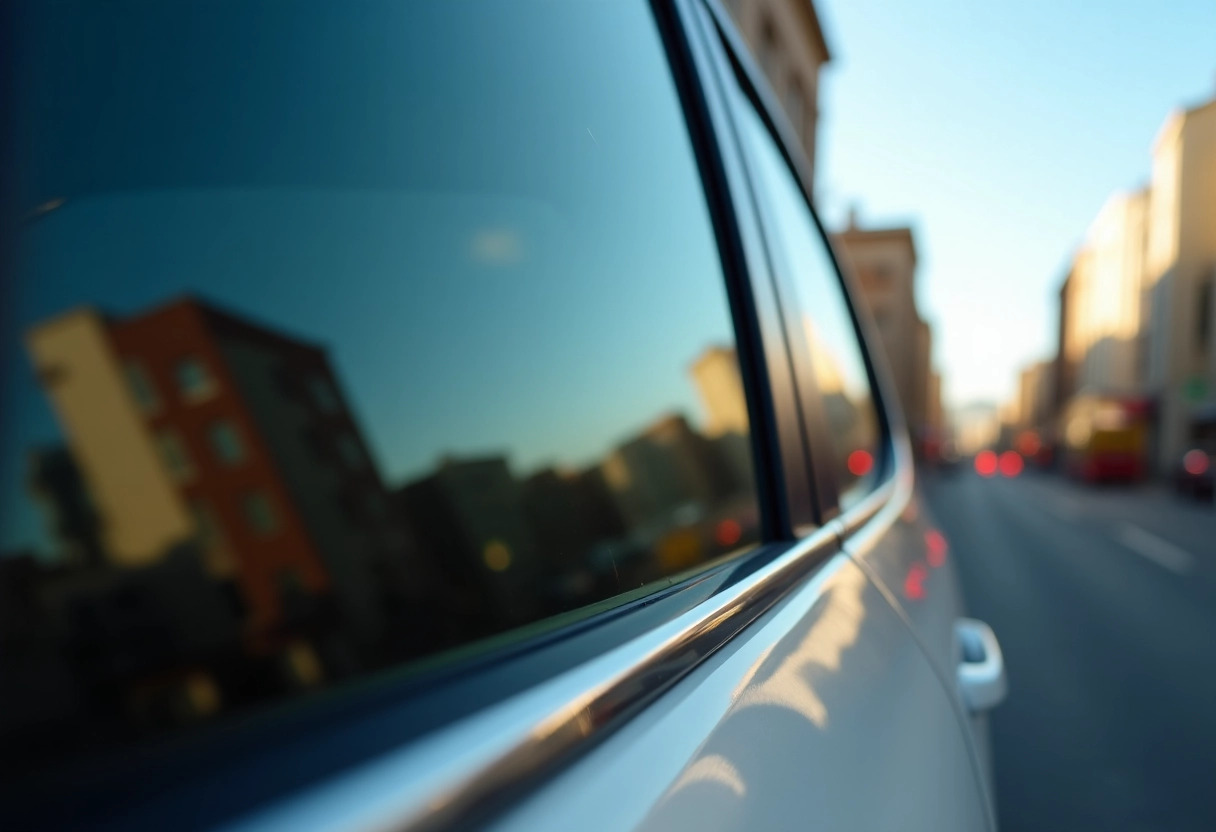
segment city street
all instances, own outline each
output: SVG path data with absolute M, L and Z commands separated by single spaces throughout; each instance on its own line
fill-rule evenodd
M 955 553 L 970 615 L 988 621 L 1000 638 L 1009 675 L 1010 696 L 993 714 L 991 723 L 1000 828 L 1005 832 L 1054 829 L 1209 830 L 1216 828 L 1216 810 L 1211 773 L 1216 770 L 1216 511 L 1209 505 L 1187 502 L 1157 488 L 1086 487 L 1049 474 L 1029 473 L 1015 479 L 983 479 L 969 469 L 948 476 L 933 472 L 924 478 L 926 496 Z

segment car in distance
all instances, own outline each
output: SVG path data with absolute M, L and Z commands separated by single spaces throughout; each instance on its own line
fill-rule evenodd
M 1214 495 L 1214 476 L 1213 467 L 1216 463 L 1216 455 L 1200 446 L 1188 450 L 1183 456 L 1174 473 L 1174 486 L 1179 493 L 1195 499 L 1212 499 Z
M 909 439 L 851 277 L 841 271 L 809 200 L 808 169 L 793 132 L 721 8 L 703 0 L 556 2 L 159 3 L 29 5 L 20 22 L 11 201 L 22 219 L 4 272 L 0 556 L 0 826 L 18 828 L 438 829 L 993 829 L 985 714 L 1005 696 L 1004 664 L 992 630 L 963 616 L 951 551 L 918 495 Z

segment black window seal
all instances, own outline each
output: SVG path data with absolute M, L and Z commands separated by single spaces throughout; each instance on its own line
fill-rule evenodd
M 736 335 L 736 349 L 747 400 L 749 424 L 764 541 L 791 540 L 793 527 L 807 523 L 811 515 L 799 515 L 790 491 L 804 481 L 805 453 L 790 453 L 793 443 L 781 424 L 782 382 L 773 373 L 789 375 L 788 362 L 772 355 L 771 337 L 767 348 L 763 310 L 764 277 L 753 273 L 741 225 L 751 205 L 737 199 L 732 191 L 729 148 L 723 146 L 724 103 L 697 66 L 710 60 L 688 29 L 694 22 L 670 0 L 652 0 L 651 4 L 680 99 L 716 239 Z
M 691 40 L 701 61 L 714 135 L 719 149 L 719 164 L 726 174 L 724 185 L 731 190 L 737 231 L 744 239 L 745 255 L 751 276 L 748 284 L 769 374 L 768 403 L 775 415 L 774 434 L 777 440 L 774 452 L 780 463 L 784 492 L 784 512 L 789 524 L 783 531 L 792 538 L 807 535 L 831 519 L 823 515 L 808 454 L 808 443 L 788 334 L 788 321 L 783 312 L 770 248 L 767 244 L 752 180 L 748 171 L 721 73 L 724 60 L 720 44 L 710 30 L 712 26 L 697 3 L 680 3 L 681 13 L 687 16 Z

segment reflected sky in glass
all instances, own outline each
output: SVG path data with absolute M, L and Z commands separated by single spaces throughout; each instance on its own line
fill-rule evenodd
M 0 456 L 0 550 L 40 543 L 39 521 L 28 508 L 23 453 L 33 444 L 63 441 L 20 342 L 22 330 L 86 303 L 118 316 L 137 314 L 188 293 L 326 350 L 388 483 L 424 474 L 444 453 L 508 452 L 518 473 L 546 463 L 586 465 L 666 411 L 704 421 L 687 368 L 708 345 L 733 341 L 717 256 L 687 137 L 658 44 L 637 49 L 637 31 L 653 31 L 645 5 L 605 3 L 536 3 L 546 11 L 532 19 L 512 7 L 476 2 L 360 5 L 358 13 L 324 4 L 114 4 L 39 11 L 38 36 L 25 39 L 20 120 L 23 210 L 63 198 L 62 206 L 27 222 L 21 243 L 18 285 L 3 352 L 7 403 Z

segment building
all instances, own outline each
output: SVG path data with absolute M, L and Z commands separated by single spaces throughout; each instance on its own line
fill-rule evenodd
M 67 437 L 68 448 L 98 516 L 101 558 L 111 569 L 140 569 L 157 564 L 188 543 L 201 553 L 204 571 L 211 580 L 229 587 L 244 615 L 246 637 L 255 650 L 271 650 L 294 637 L 293 627 L 323 600 L 336 603 L 354 655 L 380 637 L 383 582 L 378 561 L 403 556 L 403 538 L 388 519 L 387 495 L 365 440 L 323 349 L 190 298 L 126 318 L 111 317 L 89 308 L 75 310 L 36 326 L 27 336 L 28 352 Z
M 1148 205 L 1149 228 L 1145 269 L 1145 294 L 1149 299 L 1146 366 L 1147 390 L 1156 402 L 1157 428 L 1156 461 L 1159 471 L 1172 470 L 1192 440 L 1209 422 L 1216 425 L 1216 293 L 1213 288 L 1216 281 L 1216 98 L 1203 105 L 1171 114 L 1158 134 L 1152 152 L 1151 188 Z
M 726 4 L 744 41 L 764 72 L 801 144 L 812 174 L 816 156 L 820 70 L 831 58 L 819 19 L 811 0 L 727 0 Z
M 477 458 L 445 458 L 433 472 L 398 489 L 394 498 L 398 511 L 405 517 L 424 552 L 442 553 L 438 563 L 445 585 L 455 587 L 461 601 L 453 614 L 462 614 L 470 629 L 465 638 L 500 629 L 504 623 L 523 623 L 545 612 L 537 608 L 534 582 L 542 575 L 536 538 L 528 518 L 524 490 L 502 455 Z
M 1023 369 L 1019 376 L 1018 394 L 1015 426 L 1021 430 L 1032 430 L 1042 433 L 1048 432 L 1051 428 L 1054 416 L 1054 375 L 1055 361 L 1037 361 Z
M 910 408 L 915 417 L 914 429 L 918 432 L 912 434 L 923 439 L 936 436 L 936 429 L 932 420 L 933 405 L 930 400 L 933 390 L 932 345 L 932 330 L 929 324 L 918 316 L 916 323 L 916 352 L 913 364 L 913 381 L 911 387 L 912 398 Z
M 855 275 L 863 298 L 877 327 L 895 390 L 910 432 L 918 446 L 933 429 L 931 417 L 941 406 L 930 402 L 932 382 L 932 329 L 921 317 L 915 299 L 916 248 L 911 228 L 859 229 L 851 216 L 849 227 L 835 236 L 839 250 Z
M 56 560 L 63 563 L 96 566 L 105 562 L 105 550 L 101 540 L 101 520 L 93 506 L 89 492 L 74 458 L 66 447 L 57 446 L 32 450 L 28 462 L 28 490 L 42 510 L 50 537 L 56 548 Z
M 931 370 L 929 380 L 927 408 L 927 417 L 928 427 L 938 438 L 944 438 L 948 433 L 949 428 L 943 407 L 942 390 L 942 376 L 937 370 Z
M 711 441 L 694 430 L 683 415 L 670 414 L 655 421 L 636 437 L 625 442 L 606 456 L 602 464 L 605 479 L 628 526 L 641 532 L 643 536 L 652 531 L 664 530 L 678 523 L 680 517 L 707 513 L 712 505 L 736 490 L 730 470 Z
M 714 346 L 706 349 L 693 363 L 690 372 L 707 415 L 706 436 L 717 437 L 727 433 L 747 435 L 749 426 L 746 402 L 740 369 L 735 349 L 731 347 Z
M 1058 315 L 1056 356 L 1054 360 L 1052 414 L 1057 419 L 1076 392 L 1076 373 L 1081 352 L 1076 334 L 1073 327 L 1073 311 L 1075 304 L 1073 297 L 1074 282 L 1071 269 L 1061 284 L 1058 294 L 1057 311 Z
M 1144 388 L 1142 330 L 1144 282 L 1144 258 L 1147 230 L 1148 188 L 1129 193 L 1116 193 L 1108 199 L 1088 229 L 1082 244 L 1074 256 L 1068 279 L 1069 302 L 1066 307 L 1067 319 L 1063 326 L 1069 338 L 1067 348 L 1071 392 L 1128 397 L 1140 395 Z

